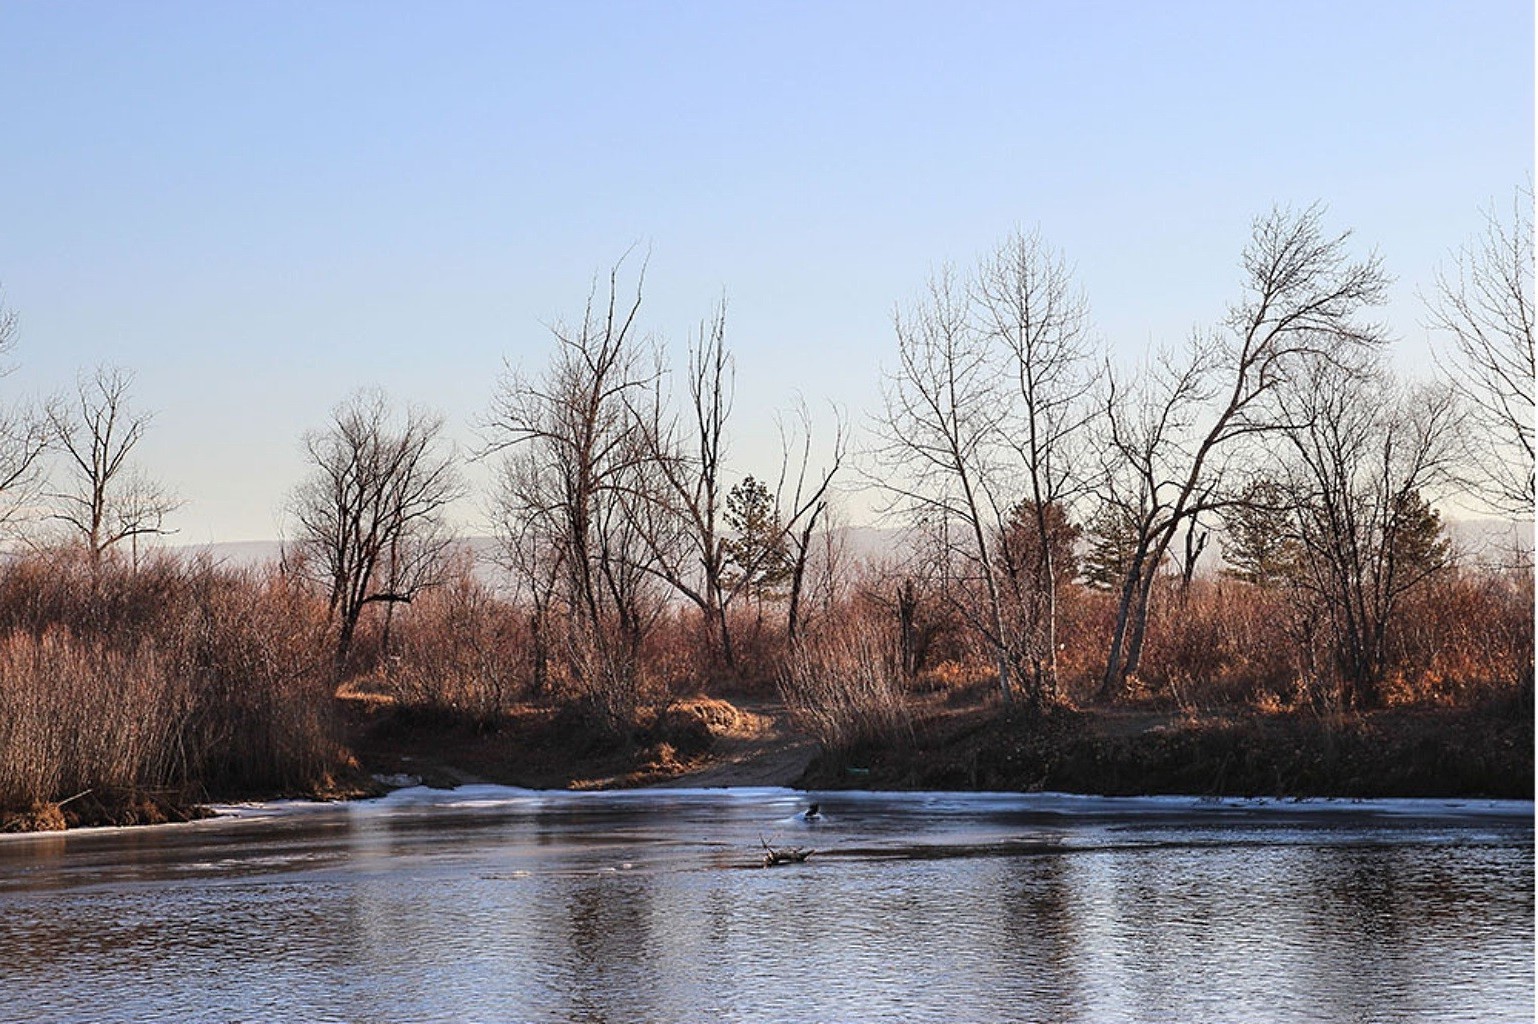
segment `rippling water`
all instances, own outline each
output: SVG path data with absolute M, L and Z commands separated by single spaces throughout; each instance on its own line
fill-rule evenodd
M 1534 1013 L 1532 803 L 1261 803 L 991 795 L 799 794 L 783 790 L 671 791 L 583 794 L 468 787 L 454 791 L 403 790 L 384 800 L 348 805 L 257 808 L 196 825 L 0 839 L 0 1021 L 691 1022 L 776 1021 L 1308 1022 L 1531 1021 Z M 762 843 L 816 848 L 806 864 L 761 869 Z M 821 801 L 824 819 L 809 824 L 797 816 L 811 798 Z

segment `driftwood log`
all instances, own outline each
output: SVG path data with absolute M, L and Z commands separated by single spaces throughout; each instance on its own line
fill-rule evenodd
M 804 862 L 816 851 L 812 848 L 790 847 L 771 847 L 761 836 L 761 844 L 764 850 L 763 861 L 763 867 L 770 867 Z

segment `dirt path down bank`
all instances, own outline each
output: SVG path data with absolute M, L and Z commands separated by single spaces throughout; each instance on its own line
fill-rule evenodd
M 737 704 L 739 719 L 734 728 L 716 738 L 712 751 L 711 764 L 655 784 L 651 788 L 788 787 L 793 786 L 802 776 L 818 751 L 817 742 L 797 729 L 788 710 L 782 705 L 767 702 Z

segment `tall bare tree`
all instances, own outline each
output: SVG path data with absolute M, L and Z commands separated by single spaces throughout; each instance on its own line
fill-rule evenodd
M 52 443 L 61 454 L 67 485 L 48 495 L 53 505 L 52 519 L 61 522 L 84 543 L 93 562 L 99 562 L 113 546 L 128 540 L 136 549 L 140 537 L 164 535 L 164 519 L 182 505 L 179 499 L 128 461 L 151 423 L 152 415 L 132 410 L 129 394 L 134 378 L 132 372 L 116 367 L 101 367 L 78 378 L 74 396 L 50 401 L 46 413 Z
M 725 303 L 699 329 L 689 346 L 687 377 L 688 403 L 681 418 L 672 411 L 659 387 L 641 393 L 639 401 L 632 403 L 650 463 L 647 473 L 654 485 L 631 490 L 627 495 L 631 514 L 639 525 L 648 549 L 647 567 L 682 597 L 694 605 L 708 625 L 726 669 L 734 670 L 736 659 L 728 609 L 743 591 L 728 573 L 729 550 L 722 529 L 727 499 L 725 476 L 726 430 L 734 398 L 734 366 L 725 342 Z
M 1305 553 L 1289 576 L 1301 582 L 1325 611 L 1333 638 L 1343 704 L 1369 708 L 1380 703 L 1388 633 L 1405 596 L 1447 565 L 1450 545 L 1423 494 L 1445 483 L 1455 465 L 1458 409 L 1449 391 L 1436 387 L 1404 387 L 1379 368 L 1366 377 L 1320 359 L 1292 397 L 1300 414 L 1287 435 L 1291 454 L 1289 477 L 1297 524 L 1295 534 Z
M 1077 453 L 1089 411 L 1086 400 L 1094 373 L 1086 306 L 1062 257 L 1045 247 L 1036 236 L 1015 235 L 987 259 L 965 286 L 948 270 L 933 279 L 924 302 L 897 320 L 898 365 L 887 381 L 885 413 L 879 425 L 882 482 L 933 543 L 942 578 L 952 578 L 959 609 L 992 652 L 1004 698 L 1009 700 L 1019 684 L 1035 703 L 1056 698 L 1056 596 L 1062 577 L 1053 560 L 1061 548 L 1053 534 L 1084 475 Z M 1022 527 L 1036 542 L 1021 545 Z
M 42 458 L 50 442 L 51 431 L 47 416 L 27 406 L 6 404 L 0 411 L 0 526 L 4 526 L 23 516 L 36 497 L 42 478 Z M 0 301 L 0 359 L 8 357 L 19 340 L 19 319 L 15 311 Z M 0 376 L 9 374 L 11 367 L 0 367 Z
M 1508 220 L 1489 210 L 1483 235 L 1457 251 L 1452 268 L 1438 271 L 1435 296 L 1427 300 L 1430 327 L 1449 338 L 1452 350 L 1438 362 L 1467 409 L 1464 458 L 1468 477 L 1484 504 L 1493 510 L 1530 518 L 1534 510 L 1534 449 L 1535 407 L 1533 195 L 1530 187 L 1517 191 Z
M 413 406 L 398 414 L 385 394 L 376 389 L 354 393 L 334 409 L 327 428 L 305 434 L 303 445 L 313 471 L 294 493 L 292 511 L 298 524 L 298 544 L 320 582 L 328 588 L 328 607 L 337 624 L 335 667 L 339 679 L 345 674 L 362 612 L 371 604 L 409 603 L 420 590 L 440 582 L 451 538 L 444 519 L 447 507 L 462 493 L 456 463 L 443 437 L 443 417 Z
M 781 419 L 781 466 L 776 489 L 776 522 L 781 524 L 780 544 L 788 555 L 789 581 L 786 618 L 787 637 L 793 644 L 805 629 L 807 616 L 806 593 L 809 568 L 821 527 L 826 534 L 833 487 L 847 455 L 847 441 L 842 416 L 836 416 L 831 441 L 823 464 L 816 466 L 813 459 L 814 437 L 811 413 L 803 403 L 797 403 L 794 426 Z M 834 549 L 825 542 L 823 552 L 831 558 Z
M 1067 506 L 1076 498 L 1086 479 L 1081 443 L 1092 406 L 1086 401 L 1095 381 L 1087 301 L 1077 288 L 1064 258 L 1044 245 L 1037 234 L 1014 234 L 983 264 L 974 282 L 974 305 L 988 336 L 1005 350 L 1017 412 L 1005 438 L 1026 483 L 1026 493 L 1002 526 L 1004 558 L 1025 614 L 1033 691 L 1050 700 L 1057 697 L 1057 607 Z
M 620 299 L 620 262 L 610 271 L 606 296 L 594 286 L 579 324 L 552 327 L 556 348 L 546 372 L 536 378 L 510 371 L 499 381 L 485 425 L 485 455 L 501 457 L 504 481 L 497 518 L 503 523 L 504 537 L 548 552 L 562 570 L 555 598 L 568 623 L 567 666 L 579 688 L 616 727 L 625 724 L 639 700 L 641 645 L 662 610 L 649 564 L 648 539 L 632 510 L 662 504 L 658 499 L 636 495 L 656 487 L 654 449 L 636 409 L 645 407 L 660 375 L 635 327 L 641 304 L 644 266 L 631 299 Z
M 1183 354 L 1162 354 L 1128 387 L 1112 378 L 1104 405 L 1107 461 L 1104 488 L 1139 528 L 1119 592 L 1118 609 L 1101 690 L 1102 700 L 1119 697 L 1139 667 L 1153 584 L 1181 530 L 1194 530 L 1203 515 L 1221 508 L 1223 466 L 1248 442 L 1284 431 L 1294 418 L 1278 401 L 1283 386 L 1318 361 L 1346 366 L 1359 365 L 1382 343 L 1381 328 L 1361 318 L 1365 310 L 1382 299 L 1387 281 L 1376 255 L 1354 261 L 1347 252 L 1349 233 L 1326 234 L 1322 208 L 1314 205 L 1300 213 L 1280 208 L 1256 220 L 1242 259 L 1245 292 L 1216 331 L 1195 334 Z

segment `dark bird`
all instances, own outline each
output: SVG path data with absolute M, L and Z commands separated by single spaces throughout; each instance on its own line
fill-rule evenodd
M 817 821 L 821 819 L 820 808 L 820 803 L 812 803 L 802 816 L 804 821 Z

